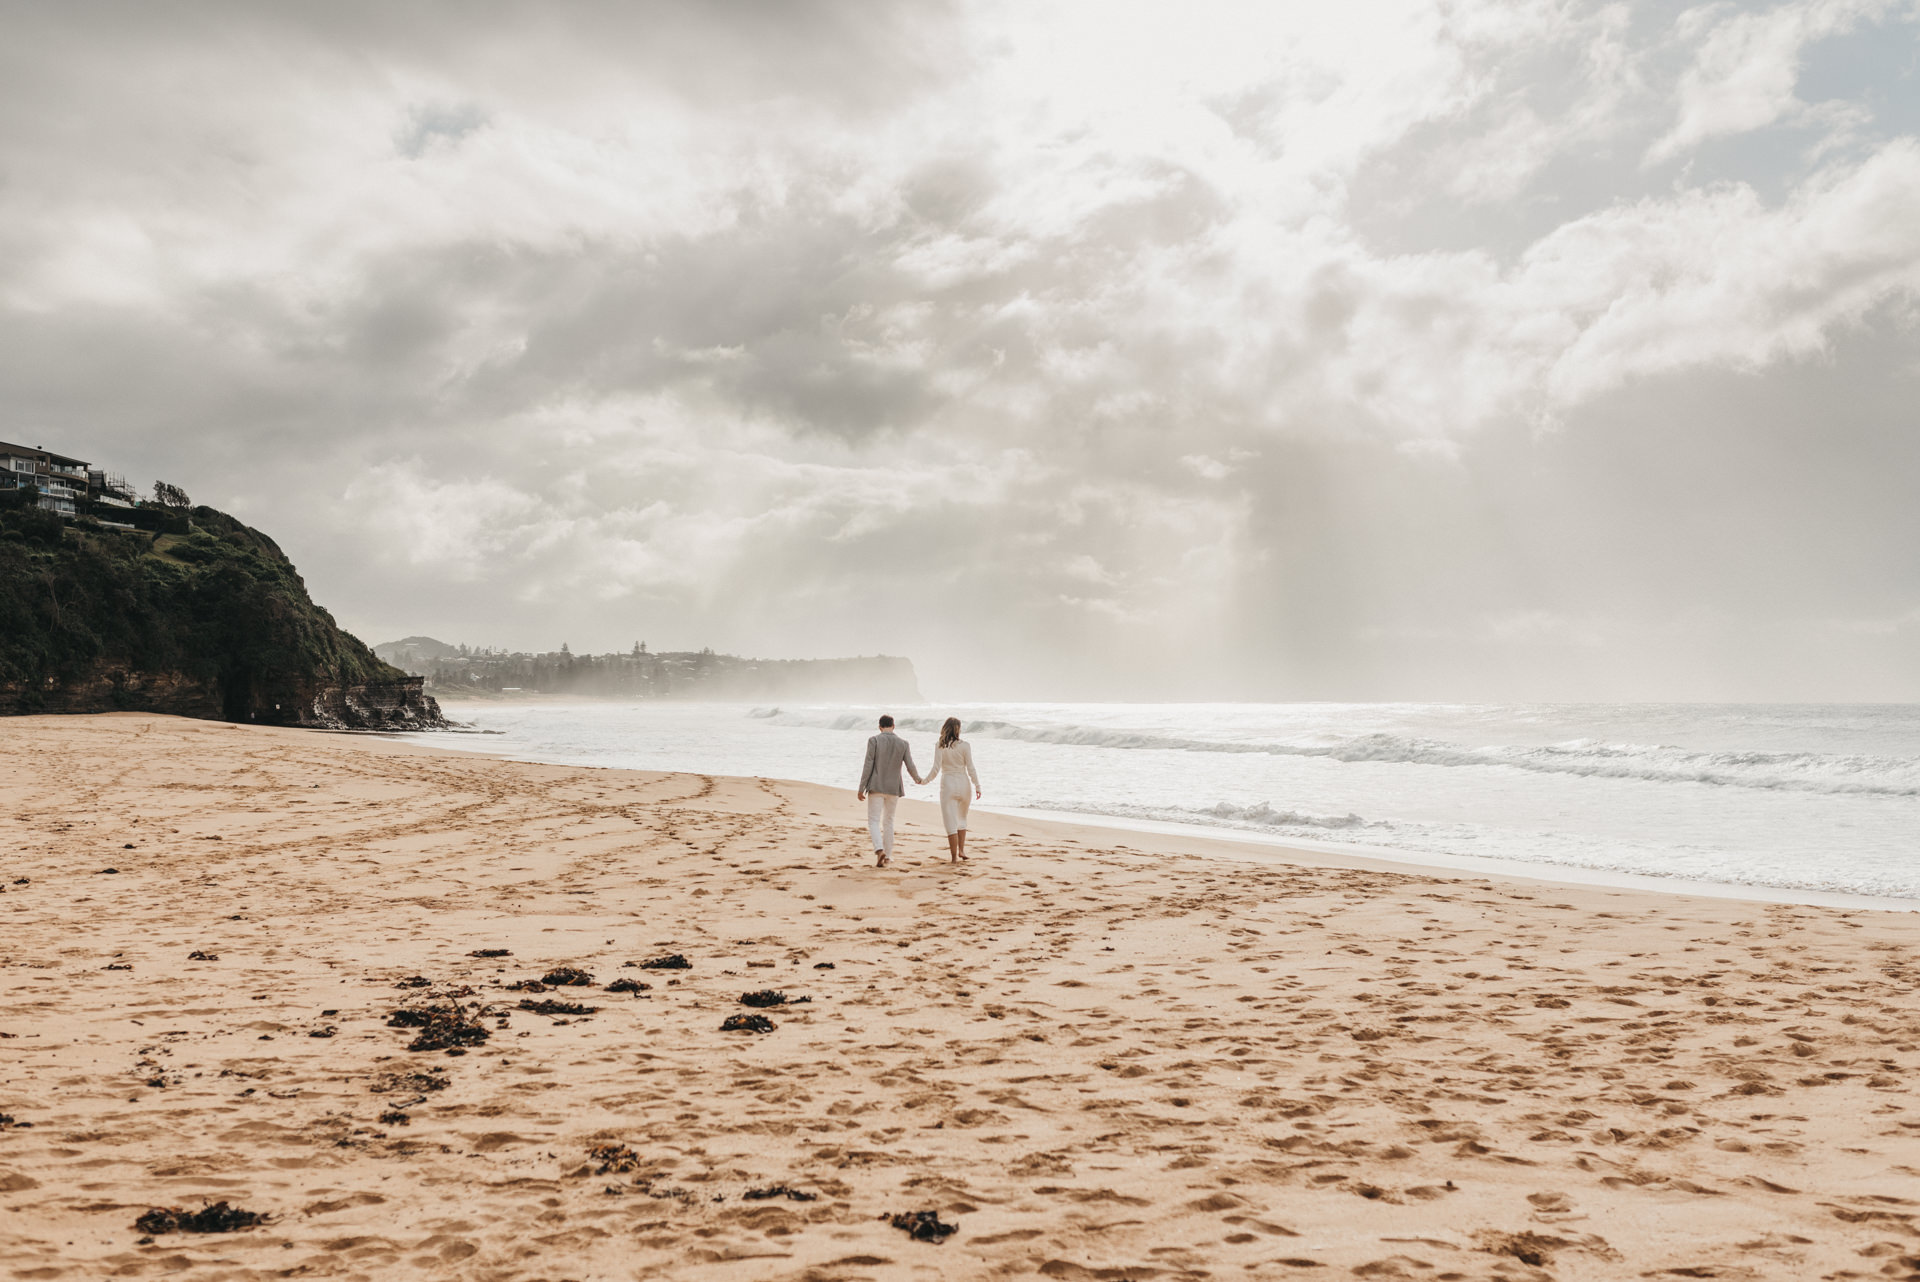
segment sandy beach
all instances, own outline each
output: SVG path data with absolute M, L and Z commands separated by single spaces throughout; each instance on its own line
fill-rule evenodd
M 1920 1047 L 1914 916 L 1343 866 L 1328 856 L 1215 859 L 1204 842 L 979 814 L 969 867 L 950 870 L 932 805 L 909 801 L 897 868 L 875 872 L 852 794 L 800 783 L 528 765 L 365 737 L 117 715 L 0 721 L 0 1271 L 9 1277 L 628 1279 L 1087 1278 L 1920 1278 L 1920 1115 L 1911 1087 Z M 232 1233 L 142 1232 L 145 1212 L 223 1203 L 268 1219 Z M 890 1218 L 925 1211 L 956 1230 L 922 1241 Z M 761 989 L 805 1000 L 753 1010 L 739 999 Z M 734 1015 L 764 1015 L 772 1031 L 722 1031 Z M 591 984 L 541 983 L 564 967 L 591 974 Z M 639 964 L 679 954 L 684 970 Z

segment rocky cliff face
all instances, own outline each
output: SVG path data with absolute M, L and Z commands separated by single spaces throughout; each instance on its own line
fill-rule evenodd
M 348 686 L 330 686 L 318 691 L 303 710 L 305 716 L 298 724 L 316 727 L 362 729 L 409 730 L 444 728 L 447 724 L 436 701 L 423 690 L 424 678 L 406 676 L 397 680 Z
M 20 683 L 0 684 L 0 714 L 79 714 L 118 711 L 142 711 L 215 720 L 232 720 L 325 729 L 414 730 L 443 728 L 448 725 L 435 700 L 423 692 L 423 678 L 403 676 L 395 680 L 347 685 L 325 684 L 276 705 L 246 708 L 239 717 L 227 716 L 228 701 L 218 685 L 180 672 L 149 673 L 112 668 L 64 682 L 46 680 L 33 687 Z
M 421 681 L 381 661 L 312 602 L 291 563 L 268 537 L 211 508 L 194 508 L 187 534 L 121 532 L 64 523 L 48 512 L 0 507 L 0 714 L 150 711 L 239 722 L 351 729 L 422 729 L 447 724 Z

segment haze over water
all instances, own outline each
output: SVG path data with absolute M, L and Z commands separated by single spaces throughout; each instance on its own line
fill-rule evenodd
M 940 718 L 952 712 L 966 721 L 991 808 L 1074 812 L 1126 822 L 1176 823 L 1421 857 L 1467 856 L 1536 864 L 1542 876 L 1566 867 L 1806 890 L 1920 899 L 1920 708 L 1910 705 L 1001 704 L 894 709 L 924 768 Z M 496 735 L 466 745 L 546 762 L 788 778 L 850 788 L 875 710 L 824 705 L 576 704 L 460 704 L 452 714 Z

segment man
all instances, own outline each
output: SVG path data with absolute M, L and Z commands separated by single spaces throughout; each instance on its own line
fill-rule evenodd
M 903 792 L 901 770 L 903 765 L 916 784 L 924 782 L 914 765 L 909 744 L 894 732 L 894 717 L 883 714 L 878 720 L 879 732 L 868 740 L 857 796 L 867 802 L 870 833 L 876 855 L 876 867 L 883 868 L 888 865 L 893 848 L 896 807 Z

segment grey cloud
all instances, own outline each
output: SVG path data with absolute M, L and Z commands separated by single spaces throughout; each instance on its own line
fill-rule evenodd
M 1433 53 L 1459 77 L 1305 172 L 1290 111 L 1378 68 L 1297 66 L 1195 95 L 1186 131 L 1120 132 L 1092 108 L 1049 134 L 1031 122 L 1075 81 L 1006 87 L 991 11 L 944 5 L 194 8 L 167 22 L 153 5 L 23 11 L 0 95 L 0 269 L 0 404 L 13 423 L 140 475 L 163 475 L 271 530 L 350 627 L 518 645 L 710 644 L 757 653 L 911 652 L 936 693 L 1321 697 L 1920 695 L 1907 624 L 1920 599 L 1911 354 L 1916 250 L 1898 229 L 1913 190 L 1899 134 L 1848 135 L 1815 159 L 1771 125 L 1746 152 L 1708 138 L 1695 149 L 1713 185 L 1639 162 L 1669 127 L 1691 50 L 1650 7 L 1567 10 L 1563 26 L 1492 31 Z M 164 96 L 179 66 L 208 71 L 205 92 Z
M 426 104 L 410 109 L 405 125 L 396 133 L 395 146 L 401 154 L 416 159 L 434 144 L 457 145 L 459 141 L 483 126 L 489 117 L 479 105 L 469 104 Z

